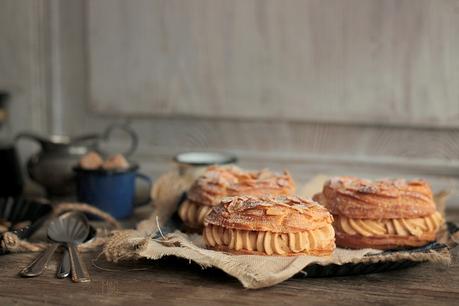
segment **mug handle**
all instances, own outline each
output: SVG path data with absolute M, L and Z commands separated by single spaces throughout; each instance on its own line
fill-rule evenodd
M 116 124 L 112 124 L 106 128 L 102 135 L 102 139 L 105 141 L 108 141 L 112 132 L 117 129 L 121 130 L 125 132 L 129 135 L 130 139 L 130 145 L 128 149 L 124 152 L 123 153 L 124 156 L 128 157 L 133 154 L 136 150 L 138 145 L 138 136 L 136 132 L 127 124 L 118 124 L 114 123 Z
M 151 190 L 152 186 L 152 181 L 150 177 L 146 175 L 141 173 L 137 173 L 136 176 L 136 178 L 147 183 L 148 185 L 148 189 Z M 148 197 L 144 200 L 134 204 L 135 207 L 139 207 L 147 204 L 151 202 L 150 191 L 148 194 Z

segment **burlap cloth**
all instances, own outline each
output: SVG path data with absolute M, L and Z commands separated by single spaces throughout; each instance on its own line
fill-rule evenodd
M 110 234 L 113 233 L 112 230 L 120 230 L 122 227 L 120 223 L 115 219 L 113 217 L 97 208 L 85 203 L 61 203 L 52 206 L 52 215 L 57 216 L 67 211 L 78 211 L 91 214 L 97 216 L 107 224 L 111 228 L 97 228 L 95 236 L 86 242 L 78 245 L 77 249 L 81 252 L 87 252 L 96 250 L 105 244 Z M 2 238 L 0 241 L 0 252 L 5 253 L 41 252 L 42 251 L 49 247 L 50 243 L 44 242 L 32 242 L 26 239 L 21 239 L 13 232 L 2 233 Z
M 233 255 L 205 249 L 203 245 L 202 236 L 197 234 L 188 234 L 178 231 L 164 235 L 158 232 L 164 222 L 171 216 L 182 193 L 189 188 L 191 181 L 181 179 L 179 173 L 171 172 L 161 177 L 155 185 L 152 195 L 155 201 L 156 209 L 150 218 L 139 223 L 136 230 L 117 231 L 106 244 L 103 252 L 108 261 L 133 260 L 143 258 L 154 260 L 167 256 L 173 256 L 193 261 L 204 268 L 215 267 L 238 279 L 244 287 L 253 289 L 271 286 L 288 279 L 301 271 L 310 264 L 318 264 L 373 263 L 383 261 L 397 261 L 407 259 L 414 261 L 428 261 L 446 264 L 451 262 L 449 251 L 444 249 L 440 251 L 431 250 L 426 253 L 415 253 L 399 252 L 382 255 L 381 251 L 372 249 L 350 250 L 337 248 L 331 257 L 299 256 L 288 257 L 272 256 L 240 255 Z M 318 176 L 308 183 L 298 192 L 304 196 L 310 196 L 321 189 L 325 176 Z M 439 199 L 441 205 L 445 197 L 443 193 Z

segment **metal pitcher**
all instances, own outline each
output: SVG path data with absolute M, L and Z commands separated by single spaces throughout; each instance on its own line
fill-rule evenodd
M 136 133 L 127 125 L 114 124 L 109 126 L 102 134 L 90 134 L 76 137 L 72 137 L 61 135 L 52 135 L 45 137 L 32 133 L 27 132 L 21 133 L 16 136 L 16 141 L 20 139 L 28 139 L 36 142 L 40 145 L 41 150 L 30 157 L 27 163 L 27 171 L 31 179 L 45 188 L 48 196 L 53 197 L 62 197 L 72 195 L 75 193 L 74 173 L 72 169 L 79 161 L 82 156 L 91 151 L 95 151 L 104 154 L 99 147 L 100 141 L 106 141 L 110 138 L 110 134 L 116 129 L 120 129 L 126 132 L 130 137 L 130 146 L 123 154 L 127 157 L 131 155 L 136 149 L 138 144 L 138 138 Z

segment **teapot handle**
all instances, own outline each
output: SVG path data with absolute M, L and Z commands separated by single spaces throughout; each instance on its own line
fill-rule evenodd
M 38 143 L 42 146 L 44 146 L 42 145 L 48 141 L 43 137 L 37 134 L 33 133 L 25 132 L 21 132 L 15 136 L 14 141 L 16 143 L 21 139 L 26 139 L 34 141 Z M 39 163 L 40 159 L 40 157 L 39 153 L 36 153 L 31 156 L 26 163 L 26 165 L 27 171 L 29 176 L 33 181 L 38 182 L 37 178 L 34 171 L 35 166 Z
M 15 144 L 18 140 L 23 139 L 27 139 L 35 141 L 41 145 L 47 142 L 47 140 L 43 137 L 37 134 L 28 132 L 20 132 L 22 133 L 18 133 L 15 137 L 14 140 Z
M 40 184 L 39 180 L 35 174 L 35 172 L 34 170 L 40 161 L 40 158 L 38 154 L 35 154 L 30 157 L 26 164 L 27 172 L 32 181 L 36 181 L 35 182 Z
M 138 136 L 137 134 L 129 125 L 125 124 L 113 124 L 109 126 L 108 126 L 104 132 L 103 133 L 101 138 L 106 141 L 109 140 L 111 134 L 114 130 L 118 129 L 123 131 L 127 133 L 130 137 L 130 144 L 128 148 L 125 152 L 121 153 L 125 156 L 128 157 L 133 154 L 136 150 L 138 146 Z

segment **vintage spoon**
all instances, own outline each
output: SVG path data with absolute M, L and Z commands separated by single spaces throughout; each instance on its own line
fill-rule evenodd
M 47 248 L 47 249 L 34 259 L 34 261 L 22 270 L 20 271 L 20 275 L 24 277 L 33 277 L 41 275 L 45 269 L 48 263 L 52 256 L 55 252 L 59 245 L 59 243 L 54 243 Z M 50 223 L 47 231 L 48 239 L 50 239 L 50 233 L 51 229 L 57 225 L 58 220 L 62 220 L 69 217 L 72 214 L 67 213 L 53 219 Z
M 59 245 L 58 243 L 54 243 L 50 246 L 44 251 L 34 259 L 34 261 L 26 267 L 20 271 L 20 275 L 24 277 L 33 277 L 41 275 L 45 269 L 49 261 Z
M 68 277 L 70 275 L 71 271 L 70 256 L 67 248 L 64 248 L 63 255 L 60 264 L 56 273 L 56 277 L 60 279 Z M 96 232 L 94 228 L 90 226 L 90 231 L 88 236 L 85 240 L 84 242 L 86 243 L 94 240 L 96 236 Z
M 69 252 L 67 247 L 64 247 L 62 258 L 62 259 L 59 265 L 58 269 L 56 273 L 56 277 L 60 279 L 68 277 L 70 275 L 71 271 L 70 257 Z
M 60 279 L 68 277 L 70 275 L 71 271 L 70 256 L 67 247 L 65 247 L 63 253 L 61 262 L 56 273 L 56 277 Z
M 57 219 L 55 226 L 51 227 L 48 233 L 49 238 L 55 242 L 61 243 L 67 246 L 70 257 L 71 274 L 73 282 L 89 282 L 90 280 L 89 274 L 84 263 L 82 261 L 77 250 L 76 246 L 81 243 L 87 238 L 90 229 L 88 221 L 85 215 L 81 213 L 73 213 L 66 218 Z

